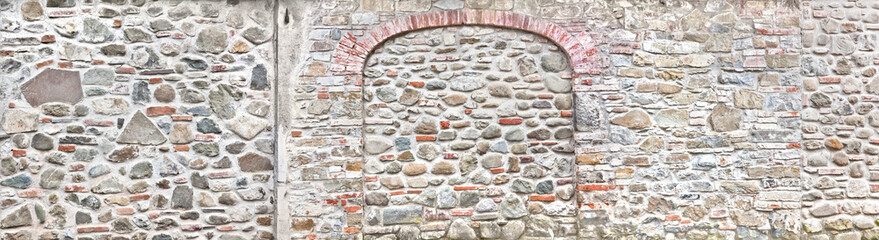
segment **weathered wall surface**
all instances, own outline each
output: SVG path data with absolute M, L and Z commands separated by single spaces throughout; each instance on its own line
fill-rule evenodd
M 274 33 L 271 2 L 225 2 L 116 0 L 112 1 L 41 0 L 32 1 L 0 0 L 0 97 L 2 117 L 0 133 L 0 239 L 270 239 L 274 238 L 273 88 L 275 51 L 271 40 Z
M 569 239 L 854 239 L 879 237 L 876 225 L 877 160 L 875 55 L 879 5 L 871 1 L 708 0 L 638 1 L 594 0 L 284 0 L 278 1 L 0 0 L 0 238 L 5 239 L 326 239 L 438 239 L 442 238 Z

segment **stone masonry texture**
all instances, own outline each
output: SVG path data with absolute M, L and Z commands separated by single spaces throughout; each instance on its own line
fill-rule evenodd
M 109 240 L 440 239 L 879 239 L 879 55 L 879 0 L 28 0 L 0 0 L 0 240 Z

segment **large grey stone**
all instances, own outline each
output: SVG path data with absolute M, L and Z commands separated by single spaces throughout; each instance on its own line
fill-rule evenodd
M 217 54 L 222 53 L 226 49 L 227 43 L 228 35 L 223 26 L 221 25 L 213 25 L 215 26 L 206 27 L 200 31 L 196 40 L 196 50 L 203 52 L 207 52 Z
M 257 27 L 250 27 L 242 32 L 242 37 L 254 44 L 258 45 L 266 42 L 272 39 L 273 34 L 271 30 L 263 28 Z
M 25 204 L 25 205 L 11 212 L 4 216 L 2 220 L 0 220 L 0 228 L 5 229 L 32 225 L 32 221 L 33 221 L 31 213 L 28 207 L 29 204 Z
M 193 191 L 191 187 L 187 186 L 176 186 L 172 194 L 171 207 L 175 209 L 191 209 L 193 206 L 192 201 L 193 203 Z
M 236 101 L 241 99 L 243 96 L 243 92 L 233 86 L 226 84 L 220 84 L 215 89 L 211 90 L 208 97 L 211 108 L 221 119 L 230 119 L 236 116 L 237 105 Z
M 66 174 L 64 170 L 57 168 L 51 168 L 46 170 L 41 174 L 40 178 L 40 182 L 39 184 L 41 188 L 46 189 L 57 189 L 61 184 Z
M 474 230 L 469 226 L 470 224 L 463 219 L 459 218 L 454 220 L 452 224 L 450 225 L 448 235 L 449 239 L 456 240 L 474 240 L 478 239 Z
M 528 215 L 528 212 L 523 201 L 519 197 L 514 194 L 510 193 L 505 196 L 503 200 L 499 205 L 500 212 L 504 217 L 509 218 L 520 218 Z
M 83 20 L 83 29 L 80 35 L 80 40 L 84 42 L 91 43 L 101 43 L 110 41 L 114 40 L 115 36 L 108 26 L 102 23 L 100 19 L 89 17 L 85 17 Z
M 82 85 L 92 85 L 111 86 L 115 80 L 115 73 L 112 68 L 106 67 L 95 67 L 88 70 L 83 74 Z
M 257 117 L 247 114 L 241 114 L 228 122 L 227 128 L 242 138 L 249 140 L 254 138 L 266 129 L 269 125 L 269 121 L 265 119 Z
M 397 206 L 385 208 L 382 211 L 382 220 L 383 224 L 387 225 L 404 224 L 416 223 L 421 222 L 422 218 L 422 207 L 410 205 L 411 206 Z
M 158 145 L 167 141 L 164 135 L 159 128 L 140 111 L 137 111 L 130 120 L 116 140 L 119 143 L 147 145 Z

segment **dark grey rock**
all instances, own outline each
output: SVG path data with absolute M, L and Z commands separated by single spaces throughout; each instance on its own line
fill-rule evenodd
M 219 127 L 212 119 L 208 118 L 203 118 L 197 122 L 197 131 L 203 133 L 218 133 L 216 134 L 222 133 L 221 129 Z
M 36 133 L 38 134 L 34 134 L 31 140 L 31 146 L 35 149 L 45 151 L 52 150 L 54 147 L 54 139 L 51 137 L 45 134 L 41 133 Z
M 263 64 L 259 64 L 254 67 L 252 71 L 250 88 L 254 90 L 265 90 L 269 88 L 267 77 L 267 70 Z
M 151 177 L 153 173 L 153 167 L 151 163 L 149 162 L 139 162 L 132 167 L 129 173 L 129 178 L 134 179 L 142 179 Z
M 153 42 L 153 34 L 149 33 L 138 27 L 134 27 L 132 28 L 126 28 L 123 30 L 124 36 L 126 43 L 137 43 L 141 42 L 145 43 L 149 43 Z
M 219 145 L 216 143 L 197 143 L 192 145 L 194 151 L 197 153 L 210 157 L 214 157 L 219 155 Z
M 8 187 L 18 188 L 19 189 L 26 189 L 30 186 L 33 181 L 32 178 L 25 173 L 24 173 L 8 178 L 2 181 L 0 181 L 0 185 Z
M 175 209 L 192 209 L 193 194 L 193 190 L 188 186 L 177 186 L 174 190 L 172 196 L 171 203 L 171 207 Z

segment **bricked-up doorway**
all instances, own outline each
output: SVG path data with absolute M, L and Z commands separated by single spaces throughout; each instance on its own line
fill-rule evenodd
M 505 233 L 512 237 L 576 237 L 574 186 L 573 109 L 570 78 L 572 74 L 566 58 L 557 46 L 540 36 L 518 30 L 480 26 L 452 26 L 413 31 L 385 41 L 367 59 L 363 80 L 364 110 L 364 164 L 362 169 L 365 179 L 364 233 L 377 237 L 395 231 L 395 226 L 411 232 L 421 231 L 421 237 L 429 239 L 455 235 L 497 238 Z
M 366 87 L 380 80 L 376 79 L 372 82 L 367 82 L 370 76 L 385 76 L 390 72 L 375 72 L 364 66 L 369 66 L 368 55 L 386 43 L 390 42 L 392 38 L 405 39 L 406 33 L 424 29 L 447 26 L 484 26 L 480 29 L 487 29 L 495 31 L 500 29 L 495 27 L 507 28 L 511 30 L 517 30 L 521 33 L 533 35 L 535 39 L 545 39 L 547 45 L 553 45 L 557 47 L 554 53 L 558 54 L 565 66 L 566 73 L 560 73 L 557 77 L 564 79 L 568 90 L 567 96 L 575 95 L 579 96 L 582 94 L 571 94 L 571 86 L 580 83 L 587 83 L 591 84 L 591 80 L 587 79 L 587 74 L 600 74 L 599 57 L 588 34 L 573 35 L 552 23 L 547 21 L 519 14 L 507 12 L 475 10 L 456 10 L 458 11 L 435 12 L 410 16 L 396 19 L 388 22 L 360 36 L 356 36 L 349 34 L 344 35 L 333 55 L 333 65 L 331 69 L 335 75 L 340 76 L 346 84 L 352 86 L 344 89 L 327 89 L 329 93 L 327 97 L 333 103 L 333 107 L 340 107 L 338 101 L 344 102 L 341 107 L 361 107 L 365 109 L 363 116 L 338 116 L 331 114 L 332 125 L 336 126 L 357 125 L 363 124 L 364 133 L 368 135 L 371 127 L 378 126 L 388 120 L 374 120 L 378 122 L 370 122 L 369 117 L 365 117 L 369 112 L 370 106 L 361 101 L 376 101 L 377 97 L 373 92 L 372 96 L 367 95 L 368 91 L 360 92 L 358 87 Z M 408 227 L 404 228 L 376 226 L 375 219 L 383 218 L 386 213 L 388 218 L 403 217 L 398 218 L 401 224 L 414 221 L 421 221 L 430 215 L 438 216 L 443 214 L 454 215 L 451 219 L 466 219 L 467 214 L 471 214 L 467 208 L 455 207 L 442 210 L 442 212 L 429 212 L 432 210 L 418 209 L 407 209 L 403 206 L 386 212 L 368 211 L 368 204 L 375 201 L 381 203 L 386 192 L 388 205 L 395 205 L 399 201 L 410 202 L 426 191 L 414 189 L 410 190 L 389 189 L 385 186 L 391 185 L 396 189 L 396 185 L 409 186 L 410 182 L 395 182 L 404 181 L 402 177 L 396 179 L 390 178 L 382 185 L 382 178 L 367 172 L 376 171 L 387 171 L 387 165 L 391 165 L 390 159 L 386 165 L 381 161 L 385 154 L 388 159 L 390 154 L 383 153 L 385 149 L 396 151 L 398 147 L 406 144 L 402 142 L 398 143 L 397 138 L 376 140 L 367 137 L 363 140 L 365 157 L 364 161 L 357 163 L 349 161 L 344 168 L 345 174 L 339 175 L 333 178 L 344 178 L 344 188 L 334 189 L 335 199 L 344 198 L 350 199 L 343 208 L 335 208 L 334 213 L 330 213 L 325 209 L 326 216 L 342 216 L 340 222 L 333 222 L 333 229 L 339 228 L 347 235 L 363 234 L 367 236 L 380 236 L 386 234 L 412 234 L 417 228 Z M 526 223 L 532 225 L 531 229 L 538 230 L 528 233 L 533 235 L 541 234 L 540 230 L 549 231 L 545 233 L 554 235 L 558 234 L 572 237 L 576 236 L 576 225 L 578 221 L 574 214 L 568 217 L 558 218 L 554 221 L 548 217 L 533 217 L 533 220 Z M 541 194 L 536 194 L 538 181 L 532 181 L 535 185 L 534 199 L 531 195 L 499 195 L 490 199 L 497 204 L 510 203 L 517 206 L 523 205 L 527 202 L 540 202 L 559 199 L 558 203 L 552 206 L 565 211 L 576 211 L 575 197 L 571 197 L 568 203 L 553 193 Z M 557 114 L 559 119 L 567 119 L 566 124 L 561 124 L 573 130 L 571 124 L 577 125 L 576 132 L 588 132 L 600 130 L 593 123 L 602 122 L 603 114 L 599 111 L 578 111 L 576 115 L 574 110 L 559 110 Z M 427 153 L 439 154 L 434 161 L 418 160 L 424 162 L 425 174 L 430 174 L 434 171 L 442 172 L 444 168 L 448 168 L 449 164 L 440 164 L 444 162 L 452 163 L 451 168 L 455 171 L 454 175 L 460 176 L 460 166 L 456 163 L 461 162 L 462 155 L 457 155 L 458 160 L 446 159 L 445 153 L 435 144 L 424 144 L 425 148 L 422 154 Z M 472 213 L 469 219 L 456 221 L 441 221 L 436 224 L 418 227 L 418 232 L 424 231 L 426 235 L 420 236 L 429 238 L 435 233 L 429 233 L 432 228 L 436 230 L 449 230 L 449 234 L 469 234 L 468 230 L 463 232 L 451 228 L 463 229 L 460 225 L 468 225 L 472 221 L 487 220 L 491 219 L 473 219 L 476 213 Z M 454 186 L 448 185 L 449 181 L 461 181 L 458 179 L 447 178 L 443 183 L 433 182 L 440 187 L 429 187 L 432 191 L 437 191 L 437 196 L 442 194 L 438 191 L 451 191 L 456 195 L 465 191 L 479 192 L 489 191 L 487 187 L 474 186 L 468 178 L 463 178 L 468 183 Z M 419 159 L 418 149 L 412 149 L 421 145 L 418 140 L 428 140 L 432 138 L 438 139 L 442 137 L 438 129 L 436 134 L 420 136 L 414 132 L 415 126 L 419 123 L 419 119 L 411 119 L 415 122 L 408 122 L 410 119 L 403 117 L 412 128 L 413 133 L 409 135 L 409 147 L 414 159 Z M 569 154 L 580 150 L 571 144 L 551 144 L 538 141 L 534 143 L 530 142 L 526 145 L 534 144 L 538 147 L 545 148 L 547 152 L 553 152 L 552 148 L 566 148 L 561 151 Z M 501 158 L 502 167 L 493 167 L 490 163 L 488 168 L 483 167 L 478 156 L 476 169 L 483 170 L 489 176 L 496 175 L 490 171 L 509 171 L 509 159 Z M 572 167 L 570 176 L 563 180 L 552 181 L 554 190 L 561 189 L 558 185 L 567 185 L 571 187 L 566 191 L 574 191 L 569 195 L 576 195 L 574 184 L 576 178 Z M 394 87 L 397 101 L 404 95 L 407 88 L 416 89 L 408 82 L 395 82 L 389 81 L 385 85 Z M 583 101 L 570 97 L 574 109 L 582 109 L 581 104 L 592 104 L 595 99 L 590 97 Z M 529 214 L 533 212 L 542 214 L 545 209 L 532 204 L 531 208 L 524 210 Z M 377 155 L 379 164 L 372 165 L 368 159 L 370 154 Z M 403 171 L 406 165 L 401 162 L 398 166 L 390 167 L 392 171 Z M 374 196 L 370 194 L 371 188 L 382 189 L 384 186 L 385 193 L 379 193 Z M 512 124 L 520 120 L 502 120 L 513 125 L 527 125 L 527 120 L 523 119 L 523 123 Z M 382 109 L 392 108 L 392 106 L 385 107 L 381 104 L 374 104 L 376 113 Z M 429 101 L 425 102 L 420 99 L 411 106 L 430 105 Z M 361 192 L 349 192 L 355 190 L 346 186 L 358 186 L 362 186 Z M 423 170 L 417 165 L 412 165 L 410 170 L 417 172 Z M 490 122 L 494 124 L 501 125 L 500 117 L 494 116 L 496 122 Z M 445 123 L 437 119 L 436 125 L 441 129 Z M 572 123 L 575 114 L 578 119 L 586 119 L 589 121 L 579 121 Z M 540 59 L 535 59 L 536 68 L 540 69 Z M 404 218 L 419 215 L 420 219 L 416 220 Z M 406 59 L 402 56 L 397 64 L 404 64 Z M 417 87 L 426 89 L 429 81 L 424 81 L 424 85 Z M 489 143 L 486 153 L 490 152 L 494 145 Z M 360 184 L 355 184 L 357 176 L 362 176 Z M 435 101 L 442 102 L 439 96 L 431 96 Z M 401 155 L 394 154 L 392 160 L 396 161 Z M 448 80 L 446 88 L 450 89 L 452 82 Z M 579 91 L 590 91 L 590 89 L 580 87 Z M 517 158 L 520 164 L 520 168 L 524 167 L 522 160 Z M 473 149 L 479 149 L 478 143 L 474 143 Z M 536 160 L 528 164 L 541 165 Z M 545 100 L 552 104 L 557 96 L 553 95 L 553 101 Z M 401 131 L 404 129 L 395 127 L 393 131 Z M 503 139 L 503 134 L 506 129 L 502 129 L 502 135 L 497 139 Z M 516 230 L 515 224 L 511 225 L 510 230 Z M 583 109 L 596 109 L 595 105 Z M 350 196 L 361 196 L 357 199 L 351 199 Z M 577 91 L 579 86 L 574 86 L 572 91 Z M 490 228 L 494 228 L 493 224 L 485 224 Z M 589 136 L 599 136 L 603 134 L 590 134 Z M 518 196 L 514 198 L 504 199 L 508 196 Z M 449 129 L 454 129 L 449 120 Z M 474 231 L 483 231 L 478 226 Z M 555 136 L 555 132 L 551 132 L 550 138 Z M 539 97 L 535 96 L 536 101 L 542 101 Z M 524 141 L 528 141 L 527 136 L 529 132 L 523 132 L 527 135 Z M 363 99 L 359 98 L 359 94 L 364 94 Z M 545 123 L 542 121 L 537 121 L 538 125 Z M 391 140 L 390 148 L 386 140 Z M 524 174 L 524 169 L 520 169 L 520 174 Z M 421 71 L 434 71 L 429 68 Z M 517 205 L 516 201 L 522 201 L 522 204 Z M 406 176 L 404 172 L 396 175 Z M 550 177 L 555 173 L 546 173 Z M 511 210 L 513 214 L 517 214 L 516 210 Z M 414 179 L 416 185 L 421 183 Z M 465 80 L 460 84 L 467 85 Z M 525 161 L 533 161 L 527 157 Z M 400 119 L 394 116 L 390 119 Z M 438 168 L 434 165 L 439 165 L 443 168 Z M 475 63 L 480 60 L 472 59 Z M 376 64 L 381 65 L 380 59 Z M 427 185 L 433 184 L 428 180 Z M 513 65 L 517 66 L 517 59 Z M 468 86 L 461 86 L 464 90 Z M 537 105 L 544 105 L 543 101 Z M 487 84 L 489 80 L 483 79 Z M 407 98 L 407 103 L 412 100 Z M 411 62 L 418 59 L 410 59 Z M 497 82 L 503 82 L 502 78 Z M 535 133 L 535 137 L 541 133 Z M 433 121 L 431 119 L 422 121 Z M 415 94 L 410 91 L 410 95 Z M 485 126 L 482 130 L 489 127 Z M 398 224 L 389 224 L 395 226 Z M 433 130 L 425 130 L 429 132 Z

